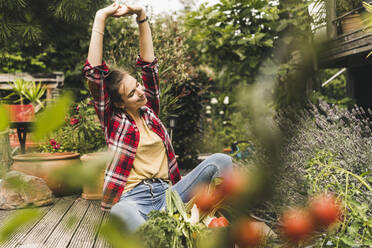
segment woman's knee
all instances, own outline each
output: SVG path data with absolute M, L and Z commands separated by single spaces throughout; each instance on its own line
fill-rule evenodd
M 212 155 L 211 155 L 210 159 L 215 163 L 220 171 L 223 171 L 232 169 L 232 160 L 230 156 L 222 153 L 216 153 Z

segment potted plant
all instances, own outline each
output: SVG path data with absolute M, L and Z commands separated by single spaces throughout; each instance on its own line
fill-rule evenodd
M 105 163 L 107 157 L 105 152 L 106 150 L 106 145 L 101 126 L 92 104 L 91 98 L 87 98 L 79 103 L 72 105 L 68 114 L 65 118 L 65 122 L 63 126 L 51 134 L 47 139 L 44 144 L 39 147 L 39 152 L 45 152 L 54 154 L 58 154 L 62 152 L 73 152 L 81 154 L 81 159 L 83 167 L 89 167 L 89 171 L 96 175 L 91 185 L 83 185 L 83 192 L 82 197 L 86 199 L 95 200 L 101 199 L 102 195 L 103 182 Z
M 37 105 L 43 108 L 43 104 L 41 100 L 46 90 L 46 86 L 42 86 L 41 83 L 36 84 L 33 80 L 33 82 L 26 81 L 22 79 L 18 79 L 15 81 L 10 83 L 12 93 L 11 93 L 3 99 L 11 104 L 8 105 L 10 117 L 10 122 L 30 122 L 34 120 L 35 116 L 35 106 Z
M 346 0 L 336 0 L 336 11 L 337 17 L 342 17 L 341 22 L 342 31 L 344 34 L 349 33 L 350 33 L 361 28 L 362 28 L 362 20 L 359 12 L 357 9 L 362 6 L 362 0 L 352 0 L 354 1 Z

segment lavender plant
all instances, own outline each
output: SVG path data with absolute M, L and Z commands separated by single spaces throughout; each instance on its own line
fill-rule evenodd
M 284 134 L 284 144 L 282 152 L 283 156 L 285 173 L 280 174 L 281 180 L 277 180 L 280 184 L 276 189 L 278 194 L 275 202 L 277 210 L 282 206 L 290 204 L 304 204 L 308 197 L 316 193 L 327 191 L 335 193 L 343 201 L 344 217 L 342 224 L 332 233 L 324 234 L 316 240 L 318 247 L 347 247 L 354 242 L 364 247 L 364 245 L 371 245 L 367 237 L 371 234 L 372 198 L 371 176 L 372 166 L 372 139 L 371 132 L 372 122 L 370 118 L 372 114 L 371 110 L 366 111 L 356 105 L 351 111 L 323 102 L 316 106 L 311 104 L 309 109 L 299 113 L 292 119 L 286 118 L 283 114 L 279 114 L 278 122 Z

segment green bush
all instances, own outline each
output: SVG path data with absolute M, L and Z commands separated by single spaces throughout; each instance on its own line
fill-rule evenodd
M 39 146 L 39 150 L 42 152 L 77 152 L 83 154 L 97 151 L 105 148 L 106 146 L 101 126 L 91 101 L 90 97 L 77 104 L 73 104 L 70 108 L 69 114 L 65 117 L 65 121 L 62 127 L 59 128 L 49 135 L 44 145 Z

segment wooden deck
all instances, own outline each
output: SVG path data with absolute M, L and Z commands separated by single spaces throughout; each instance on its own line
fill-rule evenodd
M 80 248 L 87 247 L 111 247 L 107 242 L 99 236 L 100 228 L 103 223 L 107 220 L 109 214 L 100 210 L 100 201 L 94 201 L 82 199 L 79 194 L 72 196 L 62 197 L 56 198 L 55 204 L 48 206 L 39 208 L 42 214 L 40 218 L 24 226 L 20 226 L 17 231 L 5 243 L 0 246 L 5 248 L 18 247 L 28 248 L 47 247 L 57 248 L 66 247 L 76 247 Z M 24 211 L 22 210 L 0 210 L 0 232 L 4 228 L 3 223 L 17 211 Z

